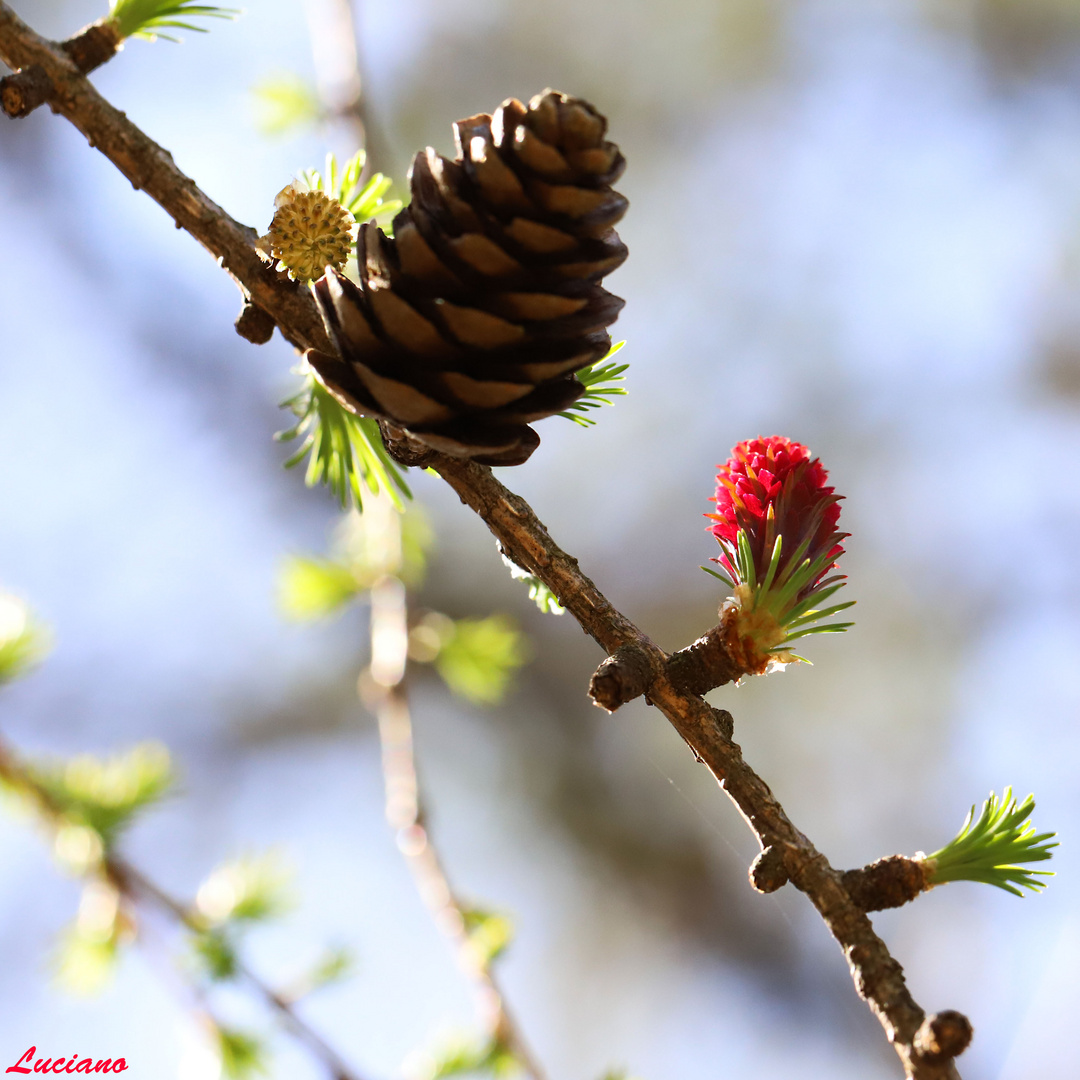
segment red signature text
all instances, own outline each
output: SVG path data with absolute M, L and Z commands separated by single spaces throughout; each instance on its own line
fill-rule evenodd
M 128 1070 L 128 1065 L 123 1057 L 102 1059 L 80 1058 L 74 1054 L 69 1057 L 49 1058 L 35 1058 L 36 1046 L 31 1046 L 18 1060 L 15 1064 L 6 1069 L 6 1073 L 49 1073 L 53 1074 L 74 1073 L 118 1073 Z

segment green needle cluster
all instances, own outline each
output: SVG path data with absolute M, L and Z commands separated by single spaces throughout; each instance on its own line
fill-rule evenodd
M 196 32 L 207 32 L 206 28 L 188 21 L 194 18 L 206 18 L 233 19 L 240 14 L 239 10 L 196 3 L 191 0 L 114 0 L 111 6 L 109 21 L 121 39 L 135 37 L 152 41 L 160 37 L 174 42 L 179 40 L 169 35 L 161 33 L 161 29 L 181 29 Z
M 928 884 L 935 885 L 951 881 L 968 880 L 994 885 L 1018 896 L 1023 896 L 1021 886 L 1036 891 L 1045 887 L 1044 876 L 1054 876 L 1052 871 L 1028 869 L 1020 864 L 1049 860 L 1052 856 L 1051 849 L 1058 846 L 1053 832 L 1037 833 L 1029 819 L 1035 805 L 1034 796 L 1030 795 L 1019 806 L 1010 787 L 1006 787 L 1000 799 L 992 791 L 976 821 L 974 804 L 959 833 L 944 847 L 923 859 Z
M 602 359 L 576 373 L 576 379 L 586 387 L 585 393 L 566 410 L 557 414 L 585 427 L 594 426 L 597 421 L 586 413 L 607 405 L 615 404 L 612 398 L 629 393 L 621 384 L 629 364 L 617 364 L 608 362 L 627 342 L 622 341 L 615 344 Z
M 376 420 L 357 416 L 344 408 L 315 378 L 305 364 L 301 371 L 305 379 L 303 389 L 282 404 L 293 411 L 298 421 L 293 427 L 276 435 L 277 440 L 286 442 L 303 437 L 300 446 L 284 464 L 287 469 L 293 467 L 308 457 L 305 481 L 308 486 L 326 484 L 344 509 L 351 500 L 362 509 L 364 488 L 375 495 L 384 490 L 398 508 L 402 508 L 401 495 L 411 499 L 412 495 L 401 471 L 385 449 Z

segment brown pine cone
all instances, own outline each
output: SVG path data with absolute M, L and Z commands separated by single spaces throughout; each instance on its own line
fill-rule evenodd
M 361 226 L 357 244 L 360 286 L 330 268 L 316 284 L 316 296 L 328 331 L 343 359 L 310 352 L 307 357 L 330 392 L 350 410 L 387 419 L 437 450 L 487 464 L 522 464 L 540 442 L 529 423 L 566 409 L 584 390 L 572 373 L 604 357 L 611 345 L 607 329 L 625 303 L 599 286 L 600 279 L 623 262 L 628 252 L 612 227 L 626 211 L 627 200 L 610 187 L 626 166 L 618 147 L 604 139 L 607 122 L 591 105 L 548 89 L 525 106 L 510 98 L 493 115 L 475 115 L 454 125 L 459 156 L 452 163 L 429 148 L 416 157 L 409 176 L 413 202 L 396 216 L 392 240 L 372 223 Z

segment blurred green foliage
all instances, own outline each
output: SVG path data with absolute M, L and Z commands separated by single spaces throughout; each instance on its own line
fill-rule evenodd
M 336 946 L 327 949 L 300 981 L 300 987 L 288 996 L 293 999 L 302 997 L 320 988 L 339 981 L 353 973 L 356 963 L 353 953 L 345 946 Z
M 45 626 L 37 621 L 26 604 L 17 598 L 5 593 L 0 593 L 0 684 L 16 679 L 41 660 L 48 652 L 51 645 L 51 634 Z
M 119 953 L 116 937 L 100 938 L 82 933 L 74 926 L 61 938 L 56 973 L 59 984 L 71 993 L 83 996 L 90 996 L 102 990 L 110 981 L 114 973 Z
M 78 994 L 92 994 L 101 989 L 113 975 L 122 942 L 132 936 L 133 931 L 122 910 L 120 894 L 112 882 L 100 877 L 92 877 L 84 883 L 77 918 L 60 940 L 56 971 L 58 980 L 65 989 Z
M 508 917 L 477 908 L 471 908 L 462 912 L 470 950 L 477 965 L 485 970 L 502 954 L 512 941 L 514 936 L 514 925 Z
M 333 560 L 304 556 L 289 556 L 285 560 L 280 573 L 278 587 L 280 608 L 289 618 L 299 621 L 313 621 L 334 614 L 357 595 L 363 587 L 351 568 Z
M 279 73 L 257 83 L 252 90 L 257 112 L 256 124 L 263 134 L 273 136 L 282 135 L 295 128 L 315 123 L 322 114 L 323 108 L 315 87 L 299 76 L 291 73 Z
M 429 521 L 423 509 L 411 503 L 402 513 L 394 513 L 385 501 L 373 506 L 362 515 L 355 513 L 347 514 L 333 535 L 331 549 L 341 563 L 348 566 L 366 589 L 384 575 L 396 577 L 409 587 L 416 587 L 422 583 L 426 570 L 427 554 L 435 538 Z
M 386 519 L 387 506 L 372 506 L 363 514 L 352 512 L 346 515 L 337 529 L 331 544 L 332 558 L 295 555 L 288 556 L 283 562 L 278 581 L 279 604 L 285 615 L 298 621 L 313 621 L 336 613 L 385 575 L 397 577 L 410 587 L 422 583 L 426 567 L 427 552 L 433 537 L 426 515 L 418 507 L 410 506 L 402 515 L 391 509 L 393 520 Z
M 225 981 L 235 977 L 239 969 L 238 957 L 233 942 L 221 928 L 193 933 L 191 941 L 192 952 L 199 968 L 211 979 L 217 981 Z
M 313 620 L 334 614 L 385 575 L 398 577 L 410 586 L 421 582 L 432 534 L 425 516 L 414 508 L 388 520 L 385 504 L 377 511 L 374 503 L 369 513 L 348 515 L 338 530 L 333 543 L 335 558 L 323 559 L 307 556 L 290 556 L 284 561 L 279 578 L 279 600 L 285 614 L 298 620 Z M 515 672 L 529 660 L 527 640 L 508 615 L 454 620 L 438 612 L 427 612 L 409 631 L 409 658 L 415 662 L 432 663 L 452 691 L 475 704 L 494 705 L 506 695 Z
M 424 1080 L 442 1080 L 447 1077 L 486 1076 L 500 1078 L 520 1075 L 522 1071 L 520 1063 L 511 1050 L 498 1040 L 492 1039 L 478 1041 L 465 1035 L 454 1035 L 442 1042 L 430 1055 L 426 1061 L 422 1075 Z
M 221 926 L 227 923 L 263 921 L 283 914 L 293 906 L 288 890 L 288 884 L 291 876 L 275 854 L 265 854 L 232 860 L 215 869 L 200 886 L 196 895 L 195 906 L 199 914 L 211 926 Z
M 263 1042 L 256 1036 L 236 1029 L 218 1025 L 215 1030 L 218 1052 L 220 1056 L 222 1074 L 230 1080 L 244 1080 L 257 1075 L 269 1075 L 269 1066 L 267 1052 Z
M 74 832 L 59 831 L 57 837 L 58 853 L 63 854 L 64 847 L 77 848 L 71 837 L 79 837 L 78 829 L 81 825 L 96 834 L 106 852 L 112 847 L 121 831 L 129 825 L 138 812 L 162 798 L 175 780 L 168 750 L 161 743 L 147 742 L 105 758 L 87 754 L 62 762 L 32 762 L 26 765 L 26 775 L 33 786 L 44 795 L 51 810 L 62 819 L 62 825 L 75 828 Z
M 434 660 L 435 667 L 452 692 L 475 704 L 490 705 L 499 702 L 505 695 L 515 672 L 528 661 L 527 641 L 509 617 L 497 614 L 484 618 L 470 618 L 453 621 L 450 632 Z

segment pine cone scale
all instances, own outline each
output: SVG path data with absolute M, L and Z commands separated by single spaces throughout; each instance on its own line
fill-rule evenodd
M 508 292 L 495 295 L 489 300 L 489 304 L 497 313 L 531 322 L 541 322 L 576 314 L 589 304 L 589 298 L 552 293 L 530 292 Z
M 438 256 L 426 239 L 411 215 L 399 214 L 395 221 L 395 238 L 400 267 L 405 277 L 428 282 L 431 286 L 445 292 L 458 293 L 465 289 L 461 280 Z
M 530 364 L 499 362 L 495 353 L 482 365 L 473 364 L 467 374 L 447 368 L 433 368 L 417 357 L 377 348 L 368 348 L 344 353 L 355 379 L 345 379 L 343 385 L 357 400 L 368 401 L 377 414 L 399 410 L 395 415 L 400 422 L 421 428 L 447 419 L 444 409 L 435 409 L 436 405 L 458 408 L 490 409 L 518 401 L 534 390 L 537 376 L 557 377 L 582 366 L 582 354 Z M 335 281 L 336 289 L 324 281 L 318 282 L 317 293 L 321 304 L 335 304 L 334 293 L 345 301 L 332 309 L 342 316 L 341 322 L 355 318 L 359 305 L 355 295 L 359 290 L 346 279 Z M 536 418 L 536 403 L 557 402 L 561 410 L 580 394 L 580 384 L 567 379 L 554 397 L 531 398 L 525 413 Z M 412 387 L 430 403 L 423 409 L 415 395 L 404 395 L 398 387 Z M 583 357 L 590 363 L 606 348 L 606 342 L 597 342 L 595 348 Z M 334 378 L 343 380 L 342 370 L 334 368 Z M 521 355 L 515 350 L 509 350 L 509 356 Z M 524 414 L 519 405 L 515 416 Z
M 460 306 L 443 299 L 438 299 L 434 302 L 439 312 L 444 328 L 454 340 L 463 346 L 489 350 L 516 344 L 524 339 L 526 330 L 523 326 L 476 308 Z
M 354 361 L 353 370 L 365 387 L 384 410 L 392 412 L 405 423 L 420 428 L 450 420 L 454 415 L 453 410 L 427 394 L 416 385 L 381 375 L 365 365 Z
M 544 255 L 555 256 L 564 254 L 576 248 L 577 242 L 572 235 L 547 224 L 516 216 L 503 231 L 507 238 L 531 255 Z
M 443 384 L 456 396 L 458 401 L 472 407 L 481 408 L 500 408 L 525 397 L 533 388 L 532 384 L 524 383 L 477 379 L 460 372 L 445 372 L 442 377 Z
M 532 171 L 550 182 L 563 183 L 572 179 L 574 172 L 572 165 L 557 149 L 539 139 L 523 126 L 517 126 L 510 141 L 514 151 L 525 165 Z M 496 135 L 496 141 L 500 148 L 507 144 Z

